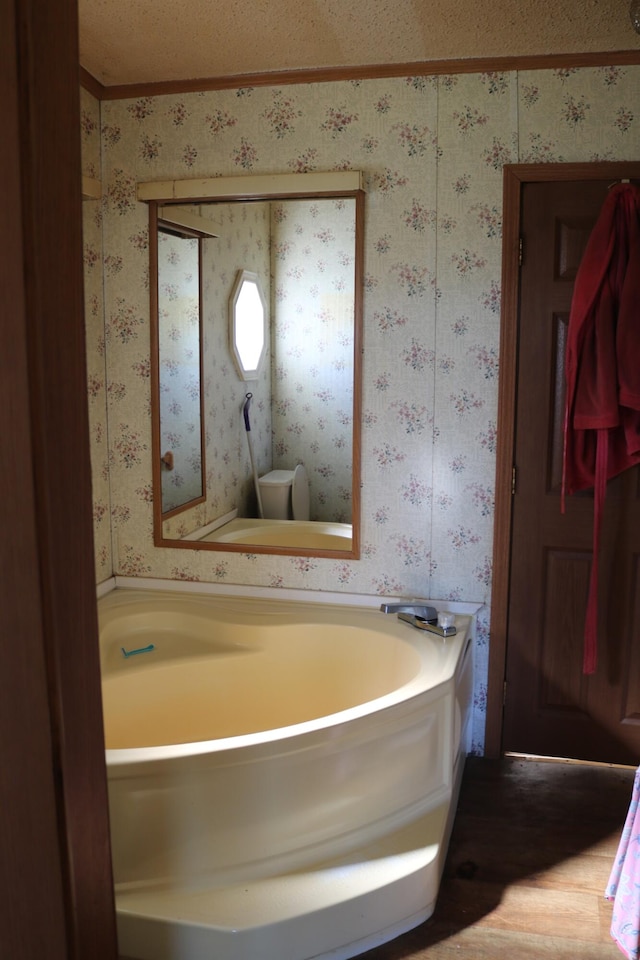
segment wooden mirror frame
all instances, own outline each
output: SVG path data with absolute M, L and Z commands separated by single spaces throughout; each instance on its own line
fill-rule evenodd
M 137 198 L 149 204 L 149 239 L 157 234 L 159 209 L 174 204 L 192 204 L 208 202 L 300 200 L 352 198 L 355 202 L 354 273 L 353 399 L 352 420 L 352 528 L 351 549 L 344 550 L 216 542 L 168 538 L 164 537 L 161 499 L 157 494 L 160 487 L 160 462 L 163 452 L 160 448 L 158 329 L 158 308 L 157 283 L 153 282 L 158 270 L 156 245 L 150 242 L 151 372 L 152 449 L 154 502 L 154 546 L 182 549 L 327 558 L 347 560 L 360 558 L 362 364 L 364 231 L 364 195 L 362 174 L 358 171 L 274 175 L 146 182 L 138 183 Z

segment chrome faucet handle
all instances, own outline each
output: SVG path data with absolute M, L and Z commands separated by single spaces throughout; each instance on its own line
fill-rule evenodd
M 389 614 L 394 613 L 404 613 L 417 616 L 426 621 L 430 622 L 437 623 L 437 610 L 424 600 L 411 600 L 386 603 L 382 603 L 380 607 L 381 612 Z

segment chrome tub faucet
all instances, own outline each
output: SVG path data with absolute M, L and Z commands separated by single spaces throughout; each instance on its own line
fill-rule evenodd
M 423 600 L 412 600 L 387 603 L 382 603 L 380 609 L 384 614 L 396 613 L 399 620 L 406 622 L 418 629 L 425 630 L 446 639 L 456 634 L 457 630 L 455 626 L 444 621 L 448 625 L 440 624 L 437 610 Z M 452 615 L 448 615 L 452 619 Z
M 383 613 L 390 614 L 396 613 L 398 614 L 402 613 L 414 615 L 430 623 L 437 623 L 438 617 L 437 610 L 432 606 L 428 605 L 425 600 L 414 599 L 414 600 L 403 601 L 387 603 L 382 603 L 380 609 Z

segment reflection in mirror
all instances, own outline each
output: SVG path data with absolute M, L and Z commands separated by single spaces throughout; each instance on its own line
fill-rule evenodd
M 362 194 L 359 188 L 341 194 L 267 198 L 195 201 L 175 205 L 161 194 L 163 217 L 169 209 L 207 226 L 198 242 L 200 251 L 202 333 L 199 352 L 203 366 L 203 460 L 207 465 L 203 500 L 174 516 L 155 513 L 156 544 L 221 550 L 357 557 L 359 546 L 359 484 L 362 233 Z M 259 283 L 267 328 L 261 363 L 248 359 L 251 384 L 242 379 L 229 330 L 229 307 L 237 301 L 243 276 Z M 172 448 L 162 430 L 164 369 L 171 369 L 173 341 L 165 357 L 160 310 L 164 301 L 159 270 L 157 290 L 152 295 L 154 349 L 152 371 L 159 384 L 160 400 L 155 416 L 154 443 L 159 460 Z M 157 227 L 155 202 L 151 202 L 151 264 L 161 263 L 162 227 Z M 159 477 L 171 472 L 165 466 L 154 474 L 155 491 Z M 249 385 L 251 398 L 250 417 L 245 415 Z M 259 335 L 250 339 L 259 348 Z
M 173 227 L 159 225 L 158 232 L 158 332 L 161 360 L 159 372 L 159 384 L 162 514 L 166 518 L 203 501 L 205 497 L 201 370 L 200 277 L 200 238 L 177 232 Z
M 267 308 L 259 277 L 247 270 L 240 270 L 238 274 L 230 298 L 229 312 L 230 346 L 240 378 L 244 380 L 256 380 L 266 351 Z

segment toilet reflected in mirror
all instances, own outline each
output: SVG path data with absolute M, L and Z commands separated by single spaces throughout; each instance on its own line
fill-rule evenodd
M 307 472 L 303 464 L 298 464 L 294 470 L 273 470 L 259 478 L 263 518 L 287 520 L 308 521 L 310 514 L 310 506 L 309 483 Z

